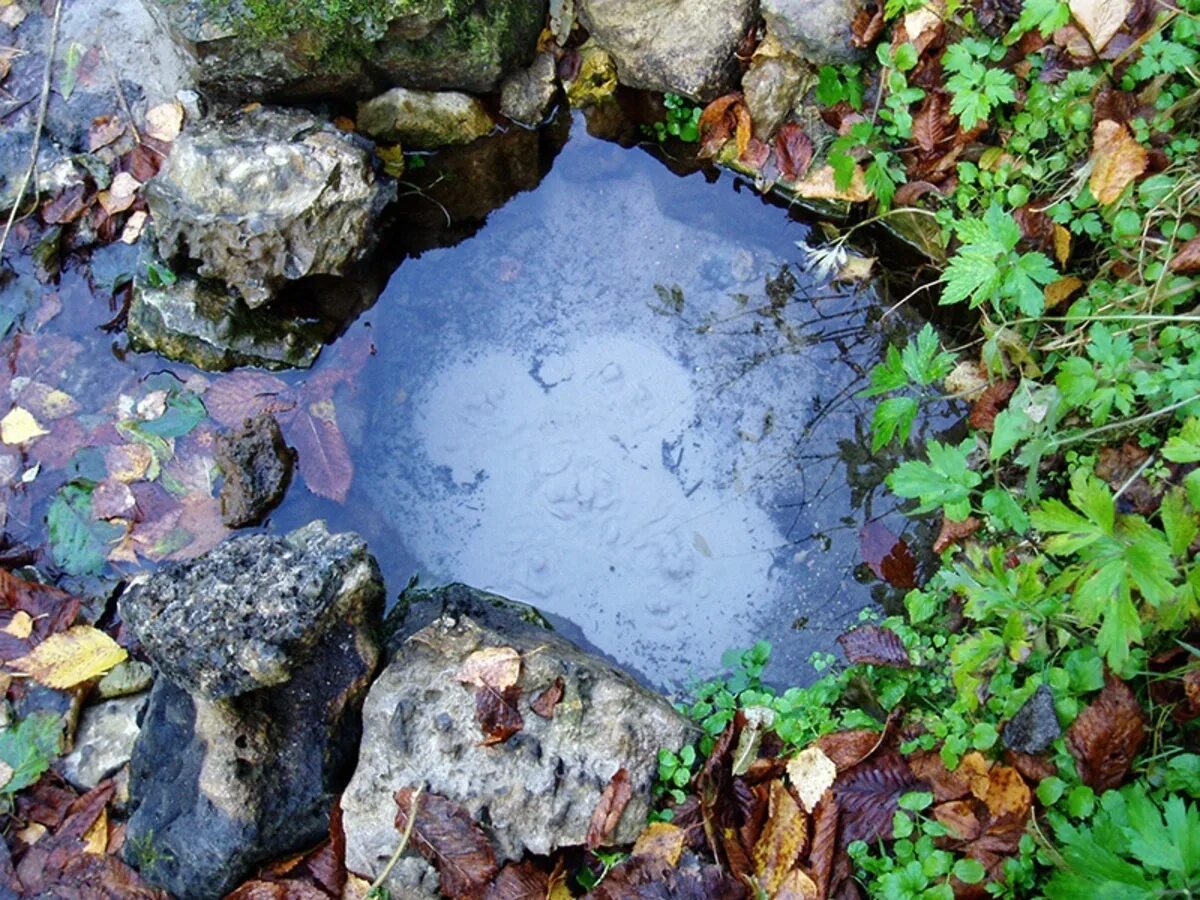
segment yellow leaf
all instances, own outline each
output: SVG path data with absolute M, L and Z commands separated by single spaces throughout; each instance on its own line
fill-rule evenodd
M 37 421 L 29 411 L 21 407 L 15 407 L 0 420 L 0 438 L 5 444 L 16 445 L 25 443 L 48 433 Z
M 793 869 L 788 874 L 771 900 L 817 900 L 820 896 L 820 891 L 817 885 L 806 873 L 799 869 Z
M 461 682 L 481 687 L 503 690 L 515 684 L 520 676 L 521 660 L 519 653 L 513 647 L 489 647 L 474 652 L 467 657 L 459 668 L 456 679 Z
M 75 626 L 65 631 L 53 634 L 26 655 L 11 662 L 11 667 L 27 674 L 46 686 L 57 689 L 68 689 L 103 674 L 127 657 L 127 652 L 105 633 L 89 626 Z
M 844 283 L 855 283 L 867 280 L 871 275 L 875 261 L 875 257 L 866 257 L 855 255 L 850 255 L 835 277 L 833 281 Z
M 1098 123 L 1093 134 L 1092 169 L 1088 184 L 1092 194 L 1101 204 L 1110 204 L 1119 198 L 1126 187 L 1144 172 L 1148 164 L 1148 152 L 1133 136 L 1125 126 L 1114 121 L 1106 119 Z
M 27 846 L 32 846 L 48 833 L 48 829 L 39 823 L 34 822 L 15 833 L 15 837 Z
M 376 155 L 383 161 L 385 173 L 392 177 L 397 178 L 401 177 L 405 171 L 406 163 L 403 149 L 400 144 L 393 145 L 376 145 Z
M 828 165 L 813 170 L 802 180 L 792 185 L 792 190 L 799 196 L 806 199 L 816 199 L 837 200 L 853 202 L 864 202 L 873 196 L 865 181 L 865 177 L 862 168 L 856 165 L 850 184 L 846 190 L 838 190 L 835 183 L 834 169 Z
M 147 446 L 142 444 L 111 445 L 105 452 L 105 462 L 109 475 L 114 480 L 126 483 L 134 482 L 146 477 L 154 461 L 153 451 Z
M 174 141 L 181 131 L 184 118 L 184 109 L 178 101 L 171 101 L 155 106 L 146 112 L 146 133 L 159 140 L 169 143 Z
M 14 769 L 4 761 L 0 759 L 0 789 L 3 789 L 11 780 L 14 773 Z
M 108 832 L 107 809 L 102 809 L 98 817 L 83 835 L 84 852 L 96 855 L 103 855 L 107 852 L 108 840 Z
M 801 801 L 809 811 L 813 810 L 824 793 L 833 783 L 837 774 L 836 764 L 818 747 L 814 745 L 802 751 L 787 764 L 788 777 L 796 789 Z
M 1053 232 L 1053 239 L 1055 256 L 1060 265 L 1065 265 L 1070 256 L 1071 251 L 1072 239 L 1070 232 L 1061 225 L 1055 224 Z
M 1047 309 L 1052 308 L 1067 299 L 1083 287 L 1083 283 L 1078 277 L 1068 276 L 1059 279 L 1046 286 L 1044 290 L 1045 304 Z
M 944 380 L 945 391 L 959 399 L 971 402 L 977 399 L 989 385 L 986 369 L 978 360 L 967 359 L 959 362 Z
M 1132 0 L 1069 0 L 1069 8 L 1075 20 L 1086 33 L 1094 50 L 1098 53 L 1106 46 L 1121 28 L 1132 8 Z
M 805 846 L 808 835 L 808 824 L 806 816 L 781 780 L 777 780 L 771 783 L 768 807 L 768 817 L 761 836 L 751 852 L 754 872 L 759 884 L 768 896 L 773 896 L 784 882 Z
M 22 610 L 18 610 L 14 615 L 11 621 L 2 630 L 2 631 L 19 639 L 25 639 L 29 637 L 32 631 L 33 619 L 28 613 Z
M 676 868 L 685 842 L 686 833 L 678 826 L 664 822 L 649 823 L 637 839 L 632 852 L 633 856 L 649 857 L 663 862 L 670 868 Z

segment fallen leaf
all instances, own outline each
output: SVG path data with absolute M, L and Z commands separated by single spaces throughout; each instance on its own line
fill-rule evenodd
M 982 526 L 982 521 L 973 516 L 969 516 L 961 522 L 955 522 L 944 516 L 938 535 L 933 544 L 933 551 L 939 555 L 949 548 L 958 544 L 978 531 Z
M 990 433 L 993 430 L 995 419 L 999 412 L 1004 409 L 1018 386 L 1019 382 L 1015 379 L 1005 379 L 991 384 L 984 390 L 976 401 L 967 420 L 973 429 Z
M 562 698 L 565 688 L 565 681 L 561 676 L 556 678 L 554 683 L 538 694 L 530 703 L 530 707 L 534 713 L 543 718 L 548 719 L 552 718 L 556 707 Z
M 817 900 L 821 895 L 820 890 L 815 882 L 802 869 L 792 869 L 786 876 L 773 895 L 771 900 Z
M 977 360 L 966 359 L 959 362 L 947 376 L 943 382 L 946 392 L 959 399 L 970 401 L 975 401 L 982 395 L 989 385 L 986 368 Z
M 549 875 L 528 861 L 520 863 L 508 863 L 489 886 L 483 896 L 483 900 L 547 900 L 550 889 Z
M 877 749 L 887 733 L 863 728 L 825 734 L 815 743 L 835 765 L 838 771 L 844 771 L 862 762 Z
M 412 845 L 439 871 L 441 894 L 451 897 L 471 897 L 479 895 L 498 873 L 494 849 L 482 830 L 465 809 L 447 798 L 431 793 L 419 793 L 414 788 L 403 788 L 395 794 L 398 810 L 394 825 L 402 834 L 408 829 L 409 817 L 416 807 L 411 836 Z
M 885 21 L 883 4 L 876 3 L 860 7 L 857 11 L 851 23 L 851 44 L 856 48 L 863 49 L 871 46 L 878 38 L 884 27 Z
M 749 116 L 741 92 L 733 92 L 717 98 L 705 107 L 697 124 L 701 139 L 697 154 L 701 157 L 714 157 L 730 138 L 742 129 L 743 119 L 748 122 Z M 738 144 L 739 156 L 744 149 L 745 144 L 739 139 Z
M 1031 811 L 1032 799 L 1031 791 L 1018 771 L 1014 768 L 1004 765 L 994 764 L 989 771 L 988 789 L 983 799 L 992 818 L 991 827 L 1009 825 L 1023 824 Z
M 632 795 L 632 786 L 627 768 L 622 767 L 617 770 L 603 792 L 591 818 L 586 837 L 586 845 L 589 850 L 594 850 L 608 843 L 619 824 L 622 815 Z
M 840 635 L 837 639 L 850 663 L 889 666 L 900 668 L 911 668 L 912 664 L 902 640 L 893 630 L 878 625 L 866 624 Z
M 459 682 L 479 687 L 489 687 L 498 690 L 503 690 L 515 684 L 519 679 L 521 667 L 521 656 L 513 647 L 488 647 L 471 653 L 460 666 L 455 677 Z
M 813 811 L 813 837 L 809 857 L 821 897 L 828 897 L 830 893 L 830 883 L 839 842 L 840 808 L 831 790 L 827 791 Z
M 110 478 L 121 482 L 130 483 L 146 478 L 153 479 L 157 474 L 151 474 L 153 466 L 156 462 L 153 451 L 148 445 L 137 443 L 111 445 L 105 449 L 105 463 Z M 156 465 L 153 471 L 157 472 Z
M 98 193 L 97 200 L 105 211 L 111 216 L 128 210 L 133 204 L 137 198 L 137 192 L 143 185 L 127 172 L 119 172 L 114 176 L 109 188 Z
M 944 2 L 930 3 L 905 14 L 902 23 L 908 42 L 913 44 L 919 57 L 931 45 L 939 40 L 944 30 Z
M 679 862 L 687 836 L 685 831 L 675 824 L 664 822 L 652 822 L 646 826 L 635 842 L 632 852 L 633 856 L 648 856 L 660 860 L 673 869 Z
M 831 166 L 827 165 L 810 172 L 804 179 L 793 184 L 791 188 L 797 196 L 807 199 L 820 199 L 853 202 L 864 202 L 872 198 L 873 194 L 866 184 L 864 172 L 860 166 L 856 166 L 849 186 L 843 190 L 837 188 L 835 181 L 835 173 Z
M 9 445 L 18 445 L 26 443 L 49 433 L 47 430 L 43 429 L 32 414 L 27 410 L 21 407 L 13 407 L 0 421 L 0 440 Z
M 517 707 L 522 690 L 515 684 L 504 688 L 496 688 L 489 686 L 481 686 L 476 689 L 476 719 L 485 738 L 483 745 L 487 746 L 502 743 L 523 728 L 523 719 Z
M 1098 52 L 1102 50 L 1122 27 L 1133 5 L 1132 0 L 1069 0 L 1069 6 L 1072 16 L 1086 33 L 1094 50 Z
M 1094 197 L 1102 204 L 1111 204 L 1121 196 L 1126 187 L 1145 172 L 1149 159 L 1148 151 L 1135 139 L 1126 126 L 1110 120 L 1103 120 L 1096 125 L 1093 137 L 1093 147 L 1091 156 L 1092 170 L 1089 180 L 1089 187 Z
M 1168 268 L 1178 274 L 1193 274 L 1200 271 L 1200 236 L 1191 239 L 1179 249 L 1171 259 Z
M 279 378 L 266 373 L 247 370 L 242 370 L 217 378 L 203 392 L 203 403 L 210 416 L 218 423 L 229 428 L 240 427 L 246 419 L 265 413 L 278 413 L 291 408 L 295 405 L 284 396 L 289 390 L 289 386 Z
M 758 883 L 769 896 L 774 896 L 805 848 L 808 838 L 808 822 L 805 814 L 782 781 L 777 780 L 771 783 L 768 818 L 762 834 L 752 851 L 753 871 Z
M 32 634 L 33 626 L 33 619 L 28 613 L 23 610 L 18 610 L 13 616 L 9 623 L 0 630 L 21 640 L 28 638 Z
M 982 832 L 983 826 L 975 812 L 975 808 L 972 802 L 964 800 L 954 800 L 938 804 L 933 809 L 933 814 L 935 819 L 949 830 L 952 838 L 962 841 L 974 841 Z
M 142 210 L 139 210 L 132 213 L 126 223 L 119 238 L 120 242 L 131 245 L 137 242 L 140 237 L 148 219 L 148 213 Z
M 113 479 L 105 479 L 97 484 L 92 493 L 92 513 L 98 519 L 110 519 L 130 517 L 136 508 L 136 499 L 127 483 Z
M 181 132 L 184 118 L 184 108 L 178 101 L 170 101 L 157 105 L 146 112 L 145 134 L 167 143 L 173 142 Z
M 57 689 L 68 689 L 103 674 L 127 657 L 127 652 L 105 633 L 90 626 L 79 625 L 49 636 L 25 656 L 11 661 L 11 666 L 49 687 Z
M 93 152 L 111 144 L 124 134 L 126 127 L 124 121 L 117 115 L 105 115 L 93 119 L 89 132 L 88 148 L 89 152 Z
M 879 839 L 890 839 L 892 835 L 892 824 L 900 796 L 908 792 L 925 789 L 925 783 L 916 777 L 903 756 L 893 750 L 878 755 L 839 776 L 832 789 L 840 808 L 842 825 L 841 840 L 843 847 L 856 840 L 872 843 Z
M 789 181 L 793 181 L 804 176 L 810 167 L 814 151 L 812 142 L 805 130 L 795 123 L 788 122 L 781 126 L 774 138 L 774 146 L 778 165 L 783 177 Z
M 1074 276 L 1066 276 L 1048 284 L 1043 291 L 1046 309 L 1050 309 L 1060 304 L 1078 292 L 1085 285 L 1082 280 Z
M 839 768 L 820 746 L 813 745 L 803 750 L 787 763 L 787 774 L 801 801 L 807 810 L 812 811 L 825 792 L 835 783 Z
M 1121 786 L 1128 774 L 1134 759 L 1146 738 L 1146 716 L 1126 683 L 1110 675 L 1102 692 L 1083 710 L 1067 732 L 1067 746 L 1076 758 L 1080 779 L 1098 792 Z
M 909 589 L 916 587 L 916 563 L 906 542 L 896 536 L 881 521 L 869 521 L 860 531 L 860 548 L 864 561 L 875 575 L 894 587 Z
M 851 254 L 836 274 L 833 280 L 836 283 L 845 283 L 849 284 L 865 282 L 871 277 L 876 259 L 872 257 L 867 257 Z
M 84 853 L 103 854 L 107 851 L 108 843 L 108 821 L 105 809 L 101 809 L 100 814 L 82 836 Z
M 344 504 L 353 479 L 354 465 L 344 438 L 337 424 L 332 401 L 321 401 L 309 405 L 289 421 L 287 432 L 288 443 L 297 451 L 297 464 L 310 492 Z
M 86 185 L 82 183 L 76 183 L 63 188 L 59 193 L 42 207 L 42 220 L 48 224 L 68 224 L 78 219 L 90 204 Z
M 1070 257 L 1072 244 L 1072 237 L 1070 231 L 1060 224 L 1055 223 L 1053 230 L 1053 240 L 1054 254 L 1056 259 L 1060 265 L 1065 265 Z

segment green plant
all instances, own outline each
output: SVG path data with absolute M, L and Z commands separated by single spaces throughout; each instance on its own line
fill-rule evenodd
M 621 850 L 595 850 L 590 854 L 600 863 L 600 871 L 596 872 L 588 866 L 584 866 L 577 870 L 575 878 L 579 885 L 586 891 L 594 890 L 607 876 L 615 866 L 629 858 L 629 853 Z
M 703 109 L 683 96 L 668 92 L 663 96 L 663 104 L 665 108 L 663 120 L 653 123 L 652 130 L 654 137 L 661 143 L 672 137 L 692 144 L 699 140 L 699 122 Z

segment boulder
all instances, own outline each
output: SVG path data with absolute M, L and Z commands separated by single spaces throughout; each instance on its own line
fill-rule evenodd
M 634 793 L 611 841 L 632 842 L 650 810 L 659 749 L 675 749 L 692 738 L 692 726 L 661 697 L 644 688 L 605 661 L 582 650 L 538 624 L 543 619 L 532 609 L 458 584 L 426 593 L 422 606 L 433 609 L 433 621 L 401 640 L 390 663 L 372 688 L 364 707 L 364 732 L 358 767 L 342 798 L 347 868 L 372 879 L 380 873 L 397 846 L 395 793 L 403 787 L 420 785 L 463 806 L 484 828 L 502 858 L 519 859 L 524 853 L 547 854 L 562 846 L 584 844 L 590 819 L 604 789 L 620 768 L 628 770 Z M 519 730 L 503 742 L 486 745 L 476 714 L 476 689 L 458 680 L 465 661 L 478 650 L 498 647 L 515 649 L 521 656 L 517 709 L 523 721 Z M 530 703 L 561 678 L 564 693 L 548 718 L 533 711 Z M 388 882 L 395 895 L 412 888 L 396 876 Z
M 421 91 L 403 88 L 394 88 L 358 106 L 357 125 L 362 132 L 377 140 L 428 149 L 451 145 L 467 144 L 491 132 L 496 126 L 483 104 L 475 98 L 462 93 Z
M 500 107 L 502 114 L 515 122 L 530 127 L 536 127 L 548 118 L 558 91 L 556 65 L 553 54 L 544 51 L 536 57 L 532 65 L 509 76 L 501 87 Z
M 373 240 L 377 215 L 394 195 L 394 186 L 376 182 L 369 150 L 360 140 L 309 114 L 260 107 L 240 112 L 230 119 L 206 121 L 183 132 L 157 176 L 146 185 L 146 197 L 156 230 L 159 253 L 179 271 L 193 261 L 200 276 L 228 284 L 252 310 L 269 302 L 285 284 L 318 275 L 341 275 L 365 255 Z
M 142 874 L 183 899 L 222 896 L 243 880 L 259 863 L 316 844 L 326 832 L 333 801 L 349 776 L 359 740 L 361 702 L 377 664 L 383 588 L 377 565 L 357 534 L 330 535 L 322 522 L 314 522 L 284 537 L 257 535 L 231 540 L 192 562 L 164 567 L 121 598 L 121 613 L 163 675 L 155 681 L 130 765 L 130 815 L 127 831 L 127 860 L 142 862 Z M 152 845 L 153 855 L 137 852 Z
M 864 0 L 761 0 L 762 12 L 769 34 L 774 36 L 788 52 L 813 65 L 838 64 L 854 62 L 862 57 L 863 51 L 854 48 L 851 43 L 851 25 Z
M 309 367 L 315 361 L 323 345 L 319 330 L 311 323 L 275 315 L 268 310 L 250 311 L 239 297 L 231 295 L 223 285 L 184 275 L 172 286 L 150 286 L 140 277 L 136 280 L 127 319 L 127 332 L 132 347 L 137 350 L 156 352 L 169 359 L 187 363 L 208 371 L 224 371 L 243 365 L 258 366 L 272 370 Z
M 295 454 L 286 444 L 277 421 L 267 412 L 244 421 L 242 428 L 218 437 L 215 449 L 215 458 L 225 477 L 220 496 L 223 523 L 232 529 L 258 523 L 282 500 L 292 476 Z
M 237 101 L 265 99 L 288 102 L 337 97 L 364 97 L 393 85 L 435 90 L 495 91 L 505 75 L 530 62 L 547 11 L 547 0 L 398 0 L 385 4 L 354 0 L 333 6 L 310 0 L 289 4 L 217 4 L 202 0 L 144 0 L 163 27 L 196 62 L 198 84 L 220 98 Z
M 757 14 L 757 0 L 579 0 L 578 17 L 595 40 L 614 56 L 622 85 L 649 90 L 679 93 L 697 100 L 708 101 L 732 88 L 737 68 L 736 53 L 739 43 L 754 24 Z
M 147 702 L 148 692 L 137 695 L 110 700 L 85 708 L 76 731 L 74 749 L 57 763 L 56 767 L 65 779 L 81 790 L 90 790 L 129 761 L 136 740 L 140 732 L 140 718 Z

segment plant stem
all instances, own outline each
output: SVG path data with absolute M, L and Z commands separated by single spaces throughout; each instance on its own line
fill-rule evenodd
M 368 890 L 368 894 L 381 888 L 404 852 L 411 837 L 414 827 L 419 804 L 419 798 L 423 790 L 423 785 L 417 787 L 413 793 L 405 829 L 401 836 L 399 844 L 386 865 L 377 878 L 373 881 Z

